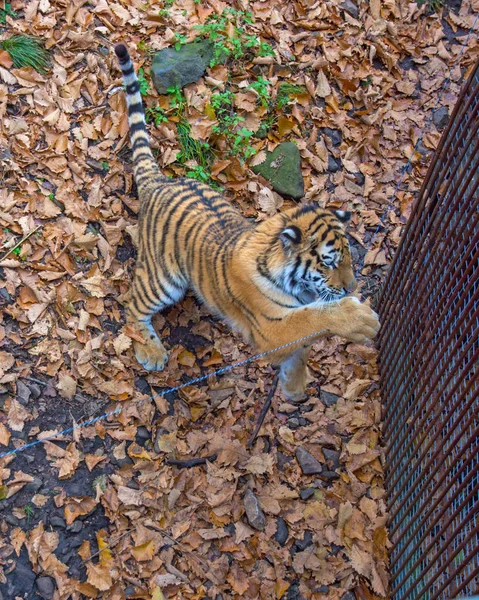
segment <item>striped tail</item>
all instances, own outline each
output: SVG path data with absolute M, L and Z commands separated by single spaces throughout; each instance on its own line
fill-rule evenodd
M 126 90 L 126 100 L 128 108 L 128 118 L 132 148 L 134 170 L 136 183 L 140 188 L 142 183 L 148 183 L 149 177 L 159 174 L 159 169 L 151 151 L 149 138 L 146 127 L 146 124 L 139 83 L 130 57 L 127 48 L 124 44 L 117 44 L 114 49 L 119 61 Z

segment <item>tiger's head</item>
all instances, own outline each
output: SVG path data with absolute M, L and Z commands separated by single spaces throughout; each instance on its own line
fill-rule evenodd
M 345 230 L 352 214 L 344 211 L 332 211 L 321 208 L 317 205 L 311 204 L 289 210 L 275 216 L 265 230 L 270 240 L 267 249 L 257 256 L 257 265 L 259 273 L 277 287 L 294 296 L 304 305 L 317 300 L 327 302 L 337 301 L 353 291 L 356 287 L 348 241 Z

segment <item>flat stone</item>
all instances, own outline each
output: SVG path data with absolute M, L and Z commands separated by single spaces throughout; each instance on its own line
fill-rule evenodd
M 50 523 L 53 527 L 57 527 L 63 529 L 67 528 L 66 527 L 66 523 L 64 519 L 61 516 L 57 515 L 53 515 L 50 519 Z
M 327 448 L 322 448 L 323 455 L 329 468 L 334 471 L 340 468 L 340 452 L 336 450 L 332 450 Z
M 320 132 L 325 135 L 329 137 L 334 147 L 335 146 L 339 146 L 342 142 L 342 134 L 340 130 L 336 129 L 332 129 L 328 127 L 323 127 L 325 128 L 320 128 Z
M 31 390 L 20 380 L 18 380 L 16 385 L 17 391 L 17 400 L 23 404 L 29 403 L 28 402 L 28 401 L 31 395 Z
M 83 526 L 82 522 L 78 520 L 75 520 L 73 523 L 67 526 L 67 530 L 73 533 L 78 533 L 82 530 Z
M 356 600 L 356 595 L 351 591 L 347 591 L 341 598 L 341 600 Z
M 258 530 L 263 531 L 266 525 L 266 519 L 264 514 L 261 508 L 258 500 L 251 490 L 247 490 L 244 497 L 244 505 L 248 521 L 251 526 Z
M 43 485 L 43 481 L 38 477 L 34 476 L 34 479 L 25 486 L 25 490 L 28 490 L 28 492 L 37 493 Z
M 291 142 L 282 142 L 271 152 L 266 152 L 266 158 L 264 162 L 252 167 L 253 172 L 262 175 L 266 180 L 270 182 L 274 190 L 280 194 L 286 196 L 296 199 L 300 199 L 304 194 L 304 182 L 301 169 L 301 159 L 299 150 L 295 144 Z
M 13 572 L 9 573 L 5 587 L 3 588 L 7 598 L 12 600 L 17 597 L 24 598 L 30 598 L 34 594 L 33 590 L 36 576 L 28 564 L 28 566 L 21 563 L 22 562 L 17 562 L 16 566 Z
M 40 577 L 36 580 L 36 584 L 37 590 L 39 595 L 46 600 L 52 600 L 55 588 L 53 579 L 49 577 Z
M 447 107 L 442 107 L 434 112 L 433 117 L 433 121 L 438 129 L 444 129 L 449 121 L 449 113 Z
M 289 530 L 285 520 L 280 516 L 277 520 L 277 529 L 274 537 L 280 546 L 284 546 L 288 538 L 289 534 Z
M 330 154 L 328 157 L 328 172 L 334 173 L 341 170 L 342 168 L 342 164 L 340 160 L 335 158 Z
M 139 438 L 144 439 L 146 440 L 151 438 L 151 434 L 145 426 L 141 426 L 137 428 L 137 434 L 136 434 Z
M 315 588 L 315 592 L 323 594 L 328 594 L 329 592 L 329 586 L 323 585 L 316 589 Z
M 150 74 L 154 85 L 159 94 L 166 94 L 168 89 L 176 86 L 182 88 L 187 85 L 196 81 L 202 76 L 209 65 L 213 57 L 213 45 L 207 40 L 198 40 L 191 43 L 183 45 L 177 50 L 173 47 L 163 49 L 154 55 L 151 67 Z
M 335 395 L 336 394 L 331 393 L 321 390 L 320 393 L 320 399 L 326 407 L 330 407 L 335 405 L 339 399 L 339 396 Z
M 302 540 L 296 540 L 295 545 L 295 546 L 299 551 L 303 551 L 313 543 L 312 532 L 308 530 L 304 532 L 304 535 Z
M 290 418 L 289 418 L 287 422 L 289 428 L 294 430 L 300 427 L 300 423 L 298 418 L 294 417 Z
M 304 474 L 310 475 L 315 474 L 322 474 L 322 469 L 321 465 L 318 460 L 314 457 L 302 447 L 298 447 L 296 450 L 296 457 L 301 468 Z
M 339 479 L 339 474 L 333 471 L 323 470 L 319 476 L 319 477 L 322 481 L 329 482 Z
M 300 496 L 302 500 L 306 500 L 313 496 L 314 494 L 314 489 L 310 488 L 306 488 L 300 492 Z
M 359 17 L 359 9 L 357 5 L 351 0 L 344 0 L 340 5 L 340 7 L 350 14 L 353 18 L 358 19 Z

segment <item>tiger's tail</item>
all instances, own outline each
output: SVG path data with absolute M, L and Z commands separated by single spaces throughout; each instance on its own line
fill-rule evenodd
M 140 92 L 140 86 L 130 57 L 127 48 L 124 44 L 117 44 L 114 49 L 120 65 L 126 90 L 126 99 L 128 110 L 128 118 L 132 148 L 135 177 L 138 187 L 150 177 L 159 174 L 158 166 L 151 150 L 150 142 L 146 127 L 145 115 Z

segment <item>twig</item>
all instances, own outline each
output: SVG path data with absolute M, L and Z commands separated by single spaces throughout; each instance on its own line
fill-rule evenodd
M 265 417 L 271 406 L 273 397 L 276 391 L 279 379 L 279 375 L 280 374 L 276 373 L 274 378 L 266 401 L 262 409 L 260 414 L 253 434 L 247 444 L 247 447 L 250 448 L 254 443 L 265 418 Z
M 0 258 L 0 262 L 2 262 L 16 249 L 32 235 L 39 229 L 41 228 L 41 224 L 31 231 L 18 242 L 14 247 L 10 249 Z
M 207 457 L 190 459 L 185 460 L 171 459 L 167 459 L 166 462 L 168 465 L 175 466 L 178 468 L 188 468 L 200 465 L 206 464 L 206 462 L 214 462 L 218 456 L 215 454 Z

